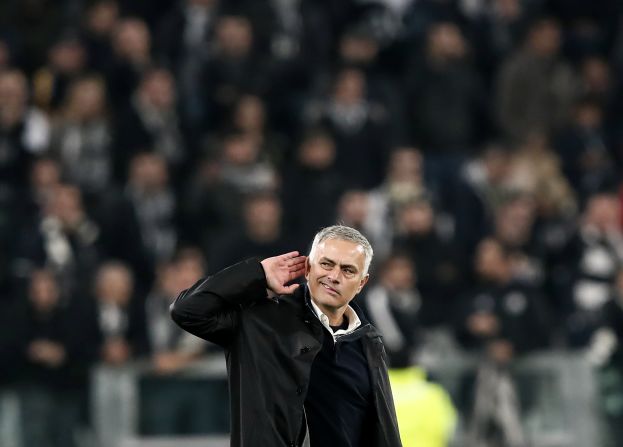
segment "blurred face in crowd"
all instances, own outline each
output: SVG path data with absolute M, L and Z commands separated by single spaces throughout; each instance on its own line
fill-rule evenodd
M 235 165 L 248 165 L 257 162 L 260 151 L 259 147 L 253 139 L 243 135 L 236 135 L 226 139 L 223 144 L 223 157 L 225 162 Z
M 364 75 L 360 70 L 352 69 L 345 69 L 339 73 L 336 79 L 334 87 L 334 99 L 335 101 L 344 105 L 352 105 L 357 104 L 363 100 L 365 94 L 366 84 Z
M 51 65 L 59 72 L 65 74 L 72 74 L 77 73 L 83 70 L 86 63 L 86 56 L 84 47 L 82 45 L 77 39 L 70 38 L 57 43 L 49 50 L 49 57 Z
M 225 16 L 220 19 L 216 26 L 216 38 L 217 46 L 222 53 L 227 56 L 236 58 L 243 57 L 250 53 L 252 48 L 253 38 L 252 29 L 249 22 L 246 18 L 235 16 Z
M 166 262 L 161 264 L 157 268 L 156 279 L 159 290 L 165 297 L 171 301 L 174 300 L 182 289 L 179 286 L 180 282 L 178 280 L 177 269 L 174 262 Z
M 205 275 L 205 265 L 203 257 L 199 251 L 195 249 L 186 249 L 177 257 L 176 266 L 176 273 L 178 292 L 185 289 L 189 288 Z
M 407 256 L 393 256 L 389 259 L 386 262 L 381 273 L 381 281 L 384 286 L 393 291 L 407 291 L 413 289 L 415 286 L 415 269 L 413 263 Z
M 528 35 L 528 46 L 533 53 L 539 57 L 544 58 L 551 58 L 557 55 L 559 51 L 561 43 L 561 36 L 560 27 L 556 21 L 545 19 L 538 22 L 533 26 Z
M 66 109 L 67 116 L 71 119 L 81 122 L 87 122 L 101 117 L 104 112 L 106 99 L 103 81 L 95 78 L 90 78 L 77 81 L 70 86 Z
M 513 20 L 519 18 L 522 12 L 522 6 L 520 0 L 494 0 L 494 8 L 499 16 L 506 20 Z
M 89 9 L 87 20 L 87 25 L 90 31 L 97 35 L 105 36 L 110 34 L 114 28 L 119 14 L 117 2 L 104 0 L 96 3 Z
M 612 76 L 610 67 L 605 59 L 597 56 L 593 56 L 588 58 L 582 62 L 581 71 L 582 79 L 585 87 L 589 92 L 597 94 L 604 94 L 610 91 L 612 80 Z
M 28 96 L 28 87 L 26 78 L 21 71 L 15 70 L 11 70 L 0 74 L 0 125 L 8 126 L 12 126 L 21 120 L 26 109 Z
M 406 204 L 400 211 L 399 217 L 400 219 L 400 226 L 406 234 L 413 235 L 427 235 L 433 230 L 435 217 L 433 208 L 429 202 L 424 200 L 418 200 Z
M 339 49 L 342 60 L 350 63 L 361 64 L 358 66 L 365 66 L 371 63 L 375 60 L 379 50 L 379 45 L 372 37 L 368 37 L 361 34 L 345 34 L 339 42 Z
M 312 169 L 321 170 L 329 168 L 334 162 L 336 154 L 335 144 L 333 140 L 327 135 L 318 134 L 307 138 L 301 145 L 299 153 L 299 160 L 302 165 Z
M 264 129 L 265 121 L 265 107 L 261 98 L 253 95 L 246 95 L 241 98 L 237 104 L 234 120 L 235 124 L 239 129 L 252 131 Z
M 130 170 L 130 176 L 129 181 L 132 186 L 143 192 L 156 192 L 161 190 L 168 185 L 169 176 L 167 164 L 163 157 L 157 154 L 151 153 L 145 153 L 135 156 L 132 160 Z
M 68 230 L 75 229 L 77 225 L 83 221 L 85 214 L 82 202 L 82 196 L 80 191 L 77 187 L 66 185 L 61 185 L 56 187 L 51 195 L 48 208 L 49 214 L 59 219 L 64 228 Z
M 506 256 L 500 243 L 493 239 L 489 238 L 484 240 L 479 243 L 476 250 L 475 265 L 476 273 L 484 280 L 497 282 L 503 280 L 506 276 L 510 267 L 510 263 Z
M 434 25 L 428 32 L 428 55 L 432 60 L 441 61 L 460 59 L 464 57 L 466 53 L 466 42 L 459 28 L 455 24 L 448 22 L 445 22 Z
M 116 53 L 123 58 L 140 63 L 149 60 L 150 46 L 151 44 L 149 31 L 144 21 L 137 19 L 125 19 L 119 21 L 113 34 L 114 39 L 113 44 Z
M 307 259 L 305 277 L 308 283 L 311 296 L 320 309 L 331 318 L 331 314 L 340 313 L 361 290 L 368 281 L 369 275 L 364 273 L 365 261 L 365 253 L 363 247 L 354 242 L 335 239 L 328 239 L 319 243 L 316 248 Z
M 282 208 L 280 203 L 276 197 L 269 195 L 250 198 L 245 204 L 244 211 L 244 217 L 248 234 L 253 240 L 260 241 L 272 241 L 279 237 L 282 212 Z
M 574 111 L 574 120 L 576 124 L 585 129 L 597 129 L 602 126 L 603 116 L 603 112 L 601 107 L 596 102 L 584 102 L 577 105 Z
M 97 299 L 104 302 L 124 307 L 128 304 L 132 296 L 134 284 L 132 275 L 129 269 L 122 264 L 111 263 L 102 265 L 97 273 L 95 281 L 95 290 Z
M 158 69 L 147 73 L 141 82 L 140 91 L 141 99 L 148 105 L 157 109 L 166 110 L 171 109 L 175 104 L 176 100 L 174 80 L 170 72 L 166 70 Z
M 422 164 L 423 162 L 421 153 L 417 149 L 409 148 L 398 148 L 392 152 L 389 162 L 389 169 L 388 176 L 391 182 L 413 182 L 420 183 L 422 180 Z
M 50 271 L 44 270 L 36 270 L 31 276 L 28 292 L 29 299 L 36 310 L 43 313 L 53 310 L 58 304 L 60 297 L 60 292 L 58 284 L 54 276 Z
M 349 226 L 360 227 L 365 221 L 367 217 L 369 208 L 368 203 L 368 195 L 363 191 L 355 190 L 351 190 L 344 193 L 340 199 L 338 206 L 339 219 Z
M 495 226 L 496 236 L 508 246 L 518 247 L 529 241 L 536 215 L 535 201 L 528 197 L 521 197 L 512 200 L 512 201 L 502 206 L 496 214 L 495 221 Z
M 32 166 L 31 171 L 30 183 L 33 190 L 40 191 L 46 190 L 59 185 L 61 178 L 61 170 L 57 161 L 49 158 L 43 158 L 35 161 Z
M 602 193 L 604 194 L 596 194 L 589 199 L 584 213 L 583 220 L 585 225 L 589 225 L 601 231 L 613 231 L 620 232 L 621 222 L 620 223 L 621 209 L 620 201 L 616 194 Z
M 485 151 L 482 158 L 483 163 L 487 176 L 488 181 L 493 184 L 502 184 L 507 180 L 510 173 L 511 167 L 509 154 L 502 148 L 495 146 L 490 146 Z

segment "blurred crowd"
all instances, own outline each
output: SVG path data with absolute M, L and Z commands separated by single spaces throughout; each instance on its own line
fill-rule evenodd
M 214 348 L 173 328 L 167 312 L 170 300 L 201 277 L 249 256 L 269 256 L 296 249 L 306 253 L 317 229 L 338 222 L 361 229 L 375 248 L 372 283 L 358 299 L 382 332 L 394 366 L 412 365 L 427 333 L 440 328 L 448 332 L 459 347 L 499 365 L 538 349 L 585 349 L 593 363 L 623 376 L 623 245 L 621 171 L 623 163 L 623 5 L 614 0 L 130 0 L 2 0 L 0 8 L 0 386 L 19 390 L 27 427 L 25 446 L 73 446 L 72 428 L 83 421 L 89 368 L 98 363 L 116 366 L 146 358 L 160 375 L 175 373 Z M 612 414 L 623 418 L 623 400 Z

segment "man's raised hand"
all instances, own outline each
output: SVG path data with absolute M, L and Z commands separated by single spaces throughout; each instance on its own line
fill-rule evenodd
M 305 264 L 306 256 L 299 255 L 299 251 L 294 251 L 277 256 L 264 259 L 261 263 L 265 273 L 268 288 L 277 295 L 293 293 L 299 286 L 300 284 L 284 285 L 305 274 Z

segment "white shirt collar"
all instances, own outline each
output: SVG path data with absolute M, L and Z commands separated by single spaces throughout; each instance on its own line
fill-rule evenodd
M 349 334 L 359 327 L 361 325 L 361 321 L 356 313 L 352 307 L 348 305 L 345 311 L 345 316 L 348 320 L 348 327 L 345 329 L 340 329 L 334 332 L 333 331 L 330 326 L 328 316 L 321 311 L 312 298 L 310 300 L 315 313 L 317 317 L 323 325 L 333 336 L 334 342 L 341 336 Z

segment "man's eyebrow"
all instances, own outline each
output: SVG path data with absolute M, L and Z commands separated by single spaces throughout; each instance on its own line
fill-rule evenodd
M 352 268 L 356 270 L 357 271 L 359 270 L 356 265 L 352 264 L 340 264 L 340 268 Z M 337 264 L 336 261 L 333 260 L 324 256 L 322 257 L 321 257 L 319 261 L 325 261 L 329 262 L 333 264 Z

